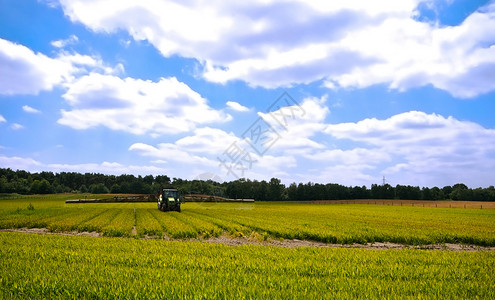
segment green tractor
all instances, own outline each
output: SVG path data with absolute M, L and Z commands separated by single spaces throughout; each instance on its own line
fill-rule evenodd
M 181 201 L 178 190 L 176 189 L 161 189 L 161 192 L 158 198 L 158 209 L 162 211 L 174 211 L 181 212 Z

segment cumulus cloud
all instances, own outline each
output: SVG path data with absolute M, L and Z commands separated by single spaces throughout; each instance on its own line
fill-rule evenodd
M 250 109 L 246 107 L 237 102 L 233 101 L 227 101 L 226 103 L 227 107 L 231 109 L 232 110 L 240 112 L 248 112 L 249 110 Z
M 195 155 L 186 150 L 181 148 L 174 144 L 166 143 L 160 143 L 157 147 L 150 145 L 142 143 L 135 143 L 129 147 L 129 151 L 134 151 L 138 153 L 143 156 L 155 158 L 162 158 L 166 161 L 178 162 L 184 164 L 190 164 L 196 166 L 213 167 L 219 164 L 213 160 L 200 155 Z
M 133 152 L 160 162 L 169 164 L 178 163 L 193 166 L 198 169 L 220 173 L 225 178 L 235 179 L 239 177 L 246 177 L 267 178 L 267 174 L 285 176 L 293 168 L 298 167 L 298 158 L 312 150 L 322 150 L 325 146 L 313 140 L 312 136 L 326 127 L 324 121 L 329 111 L 325 106 L 326 96 L 319 98 L 310 97 L 303 100 L 300 105 L 289 98 L 280 98 L 267 113 L 258 113 L 259 118 L 244 132 L 236 134 L 219 129 L 207 127 L 195 129 L 192 134 L 179 139 L 171 143 L 160 143 L 156 146 L 143 143 L 135 143 L 128 149 Z M 258 137 L 257 133 L 263 135 Z M 270 141 L 268 146 L 266 141 Z
M 63 62 L 48 57 L 43 54 L 34 52 L 26 47 L 0 38 L 0 72 L 0 94 L 8 95 L 19 94 L 36 94 L 43 90 L 50 90 L 56 85 L 61 83 L 70 76 L 71 67 Z
M 495 36 L 495 3 L 491 2 L 466 18 L 462 24 L 455 26 L 442 26 L 436 22 L 420 22 L 418 4 L 429 0 L 383 1 L 293 1 L 277 2 L 258 0 L 247 3 L 218 1 L 177 3 L 170 1 L 130 3 L 114 0 L 97 1 L 61 0 L 62 7 L 73 22 L 81 22 L 93 30 L 111 33 L 124 29 L 136 40 L 147 40 L 165 56 L 179 55 L 185 57 L 195 58 L 203 65 L 202 76 L 209 81 L 223 83 L 240 79 L 253 86 L 273 87 L 286 86 L 323 80 L 328 88 L 342 88 L 365 87 L 376 84 L 384 84 L 401 91 L 430 84 L 457 97 L 466 98 L 493 91 Z
M 309 153 L 305 154 L 305 158 L 312 160 L 324 162 L 337 165 L 341 164 L 359 166 L 368 166 L 374 165 L 385 162 L 390 161 L 390 154 L 377 149 L 357 148 L 348 150 L 336 149 L 327 149 L 313 153 Z
M 71 35 L 66 39 L 56 40 L 51 42 L 51 45 L 57 48 L 62 48 L 67 46 L 76 44 L 79 40 L 77 36 L 75 35 Z
M 305 173 L 301 172 L 293 174 L 291 182 L 304 182 L 327 183 L 337 183 L 349 186 L 369 186 L 381 179 L 381 177 L 377 178 L 375 171 L 375 166 L 367 163 L 363 164 L 348 164 L 344 161 L 334 164 L 329 164 L 323 161 L 318 168 L 307 169 Z
M 144 156 L 152 157 L 166 161 L 176 161 L 189 164 L 201 163 L 200 164 L 212 165 L 212 160 L 206 159 L 206 155 L 210 155 L 214 158 L 222 153 L 232 143 L 241 141 L 232 133 L 228 133 L 220 129 L 206 127 L 200 128 L 194 130 L 193 134 L 179 139 L 173 143 L 160 143 L 157 147 L 140 143 L 133 144 L 129 149 L 131 151 L 136 151 Z M 213 163 L 218 165 L 218 160 Z
M 391 89 L 397 89 L 401 91 L 430 84 L 440 89 L 446 90 L 454 96 L 461 98 L 468 98 L 492 91 L 494 87 L 490 83 L 495 74 L 495 37 L 495 33 L 489 29 L 495 27 L 495 2 L 468 16 L 461 25 L 443 27 L 433 24 L 419 22 L 410 18 L 393 18 L 387 19 L 377 26 L 367 27 L 360 30 L 342 40 L 340 44 L 351 49 L 358 49 L 365 47 L 366 54 L 377 59 L 376 63 L 356 68 L 349 72 L 326 78 L 330 88 L 336 85 L 344 87 L 366 87 L 374 84 L 387 83 Z
M 268 153 L 264 155 L 259 155 L 252 150 L 246 140 L 232 133 L 228 133 L 220 129 L 206 127 L 196 129 L 192 134 L 182 138 L 172 143 L 160 143 L 156 146 L 143 143 L 135 143 L 129 147 L 129 151 L 133 152 L 141 156 L 148 157 L 153 161 L 170 165 L 188 166 L 185 168 L 193 168 L 198 172 L 213 172 L 228 180 L 233 180 L 242 177 L 247 177 L 266 178 L 268 174 L 281 174 L 289 169 L 298 165 L 295 157 L 290 155 L 271 155 Z M 186 175 L 186 178 L 191 177 Z
M 91 56 L 74 53 L 60 52 L 57 57 L 53 58 L 47 56 L 41 53 L 36 53 L 24 46 L 0 38 L 0 72 L 0 94 L 8 95 L 25 94 L 37 95 L 39 92 L 52 90 L 56 86 L 64 86 L 71 83 L 75 78 L 93 71 L 111 74 L 120 72 L 122 68 L 121 64 L 114 67 L 105 66 L 101 60 Z
M 28 106 L 29 105 L 24 105 L 22 108 L 24 112 L 32 114 L 37 114 L 41 113 L 41 111 L 32 107 Z
M 151 175 L 160 175 L 167 174 L 168 170 L 158 167 L 152 165 L 148 166 L 144 165 L 125 165 L 120 163 L 114 162 L 89 163 L 77 164 L 69 164 L 47 163 L 28 157 L 10 156 L 0 155 L 0 164 L 4 167 L 16 170 L 25 170 L 33 172 L 45 171 L 60 172 L 76 172 L 83 173 L 88 172 L 93 173 L 97 172 L 98 173 L 113 175 L 130 174 Z
M 336 182 L 349 185 L 368 185 L 379 182 L 384 174 L 391 184 L 410 184 L 422 186 L 440 186 L 463 182 L 471 186 L 486 186 L 493 185 L 493 169 L 495 165 L 495 130 L 482 127 L 478 124 L 436 114 L 412 111 L 392 116 L 387 119 L 367 119 L 353 123 L 327 124 L 324 117 L 328 112 L 320 112 L 323 98 L 306 98 L 301 104 L 309 115 L 297 121 L 293 120 L 297 133 L 288 132 L 263 154 L 256 153 L 251 146 L 249 139 L 212 128 L 198 128 L 192 134 L 171 143 L 161 143 L 155 146 L 143 143 L 133 144 L 128 150 L 137 154 L 168 165 L 174 164 L 216 173 L 229 180 L 237 178 L 229 175 L 234 173 L 239 177 L 265 179 L 276 176 L 289 183 L 295 180 L 302 182 Z M 242 162 L 245 170 L 241 172 L 232 165 L 230 170 L 220 162 L 219 158 L 229 163 L 228 157 L 241 153 L 236 150 L 250 152 L 249 159 Z M 317 132 L 323 132 L 329 136 L 318 141 L 329 140 L 330 144 L 315 143 L 311 135 Z M 300 126 L 304 129 L 296 129 Z
M 85 129 L 97 126 L 104 126 L 114 130 L 119 130 L 137 134 L 149 134 L 154 135 L 171 134 L 191 131 L 199 124 L 224 122 L 230 120 L 231 116 L 219 110 L 215 110 L 209 106 L 207 100 L 174 77 L 161 79 L 157 82 L 128 78 L 123 79 L 112 75 L 107 75 L 92 73 L 75 80 L 63 96 L 72 108 L 71 110 L 62 110 L 62 118 L 58 120 L 58 123 L 77 129 Z
M 303 99 L 301 103 L 292 102 L 291 98 L 285 99 L 283 98 L 274 103 L 273 109 L 268 112 L 257 113 L 263 121 L 259 120 L 251 126 L 245 137 L 251 140 L 257 137 L 256 133 L 259 128 L 267 130 L 268 138 L 275 141 L 270 149 L 272 151 L 293 152 L 302 148 L 311 149 L 321 149 L 325 147 L 311 138 L 326 128 L 325 119 L 330 112 L 329 108 L 326 106 L 327 96 L 320 97 L 322 98 L 310 97 Z
M 43 170 L 37 169 L 43 165 L 39 162 L 31 158 L 28 158 L 16 156 L 7 157 L 9 156 L 0 155 L 0 164 L 6 168 L 10 168 L 16 170 L 31 170 L 35 169 L 36 170 L 42 171 Z
M 206 127 L 200 128 L 194 130 L 193 134 L 179 139 L 173 143 L 161 143 L 156 146 L 140 143 L 136 143 L 130 146 L 129 150 L 137 153 L 140 155 L 160 160 L 162 162 L 176 162 L 184 164 L 193 165 L 200 167 L 215 167 L 219 165 L 217 158 L 223 152 L 233 143 L 240 142 L 240 139 L 236 137 L 233 133 L 228 133 L 220 129 Z
M 384 175 L 395 178 L 395 182 L 430 186 L 432 182 L 440 182 L 444 184 L 451 184 L 455 182 L 464 182 L 468 184 L 482 183 L 486 185 L 492 184 L 493 178 L 490 171 L 495 165 L 495 146 L 492 142 L 495 138 L 495 130 L 485 128 L 475 123 L 464 121 L 460 121 L 455 118 L 415 111 L 394 115 L 386 120 L 368 119 L 353 123 L 330 124 L 324 132 L 338 139 L 355 141 L 368 150 L 361 153 L 354 153 L 358 148 L 340 153 L 344 160 L 352 164 L 354 155 L 362 156 L 361 161 L 381 169 Z M 387 162 L 384 168 L 383 162 Z

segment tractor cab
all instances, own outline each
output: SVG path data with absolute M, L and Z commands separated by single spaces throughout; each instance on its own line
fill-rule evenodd
M 178 190 L 176 189 L 162 189 L 160 194 L 158 198 L 158 209 L 162 211 L 176 211 L 180 212 L 181 210 L 180 205 L 181 203 Z

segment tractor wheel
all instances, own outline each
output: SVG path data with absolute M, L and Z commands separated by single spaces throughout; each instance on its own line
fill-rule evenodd
M 181 212 L 181 208 L 180 203 L 177 207 L 177 212 L 181 213 L 179 212 Z
M 162 204 L 160 209 L 163 213 L 165 210 L 165 206 L 163 205 Z

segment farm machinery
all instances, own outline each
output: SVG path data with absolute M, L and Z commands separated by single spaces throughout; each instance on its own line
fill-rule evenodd
M 174 211 L 181 212 L 181 208 L 180 206 L 182 201 L 178 191 L 177 189 L 168 189 L 162 188 L 161 191 L 160 195 L 158 196 L 158 200 L 157 205 L 159 210 L 164 211 Z

